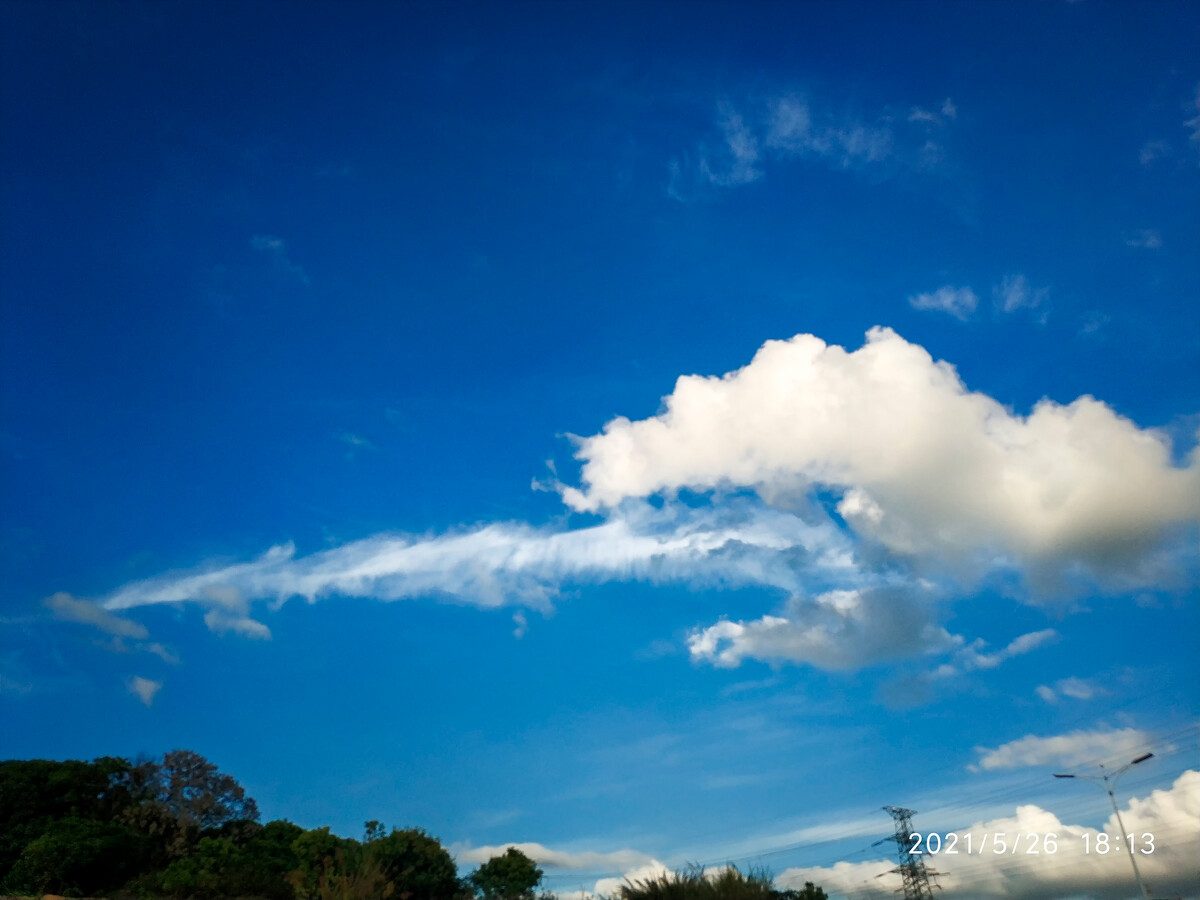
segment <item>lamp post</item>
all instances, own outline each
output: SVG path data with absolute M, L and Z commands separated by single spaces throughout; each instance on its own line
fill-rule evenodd
M 1055 773 L 1054 777 L 1086 780 L 1098 784 L 1103 783 L 1103 788 L 1107 793 L 1112 805 L 1122 835 L 1126 834 L 1125 829 L 1115 797 L 1113 787 L 1117 778 L 1133 766 L 1152 758 L 1154 754 L 1148 752 L 1138 757 L 1111 773 L 1108 773 L 1103 764 L 1099 764 L 1101 774 L 1098 778 L 1094 776 Z M 1130 857 L 1136 880 L 1144 900 L 1150 900 L 1148 892 L 1140 874 L 1136 860 L 1135 848 L 1131 842 L 1129 847 Z

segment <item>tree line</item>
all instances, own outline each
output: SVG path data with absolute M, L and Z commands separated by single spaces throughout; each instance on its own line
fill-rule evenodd
M 283 819 L 260 824 L 257 804 L 235 780 L 197 753 L 180 749 L 158 759 L 135 762 L 113 756 L 87 761 L 0 760 L 0 893 L 24 896 L 58 895 L 126 900 L 226 900 L 536 900 L 544 872 L 530 858 L 512 846 L 460 879 L 454 859 L 438 840 L 419 828 L 389 830 L 379 821 L 366 822 L 361 840 L 337 836 L 327 827 L 306 830 Z M 766 874 L 724 869 L 714 877 L 696 868 L 623 885 L 614 900 L 825 900 L 824 891 L 807 884 L 804 891 L 777 891 Z

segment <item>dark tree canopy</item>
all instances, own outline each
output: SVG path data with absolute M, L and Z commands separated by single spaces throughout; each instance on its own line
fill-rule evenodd
M 532 859 L 515 847 L 508 847 L 504 854 L 490 858 L 467 878 L 478 894 L 487 900 L 531 900 L 544 874 Z
M 162 842 L 170 858 L 178 858 L 196 846 L 203 832 L 219 829 L 236 822 L 255 822 L 258 818 L 257 804 L 231 776 L 221 773 L 215 765 L 193 751 L 179 750 L 165 754 L 161 762 L 147 761 L 131 767 L 117 778 L 117 787 L 134 801 L 124 815 L 123 821 L 141 833 L 156 837 Z
M 92 761 L 0 761 L 0 894 L 87 896 L 145 900 L 534 900 L 544 873 L 531 858 L 512 846 L 460 881 L 453 858 L 437 839 L 419 828 L 387 830 L 380 821 L 366 822 L 362 841 L 340 837 L 325 827 L 306 831 L 285 820 L 260 825 L 257 806 L 235 779 L 195 752 L 179 750 L 139 764 L 108 757 Z M 778 891 L 766 873 L 743 874 L 733 867 L 707 874 L 700 867 L 623 885 L 612 900 L 827 900 L 825 892 L 809 883 L 801 890 Z
M 129 799 L 113 786 L 114 780 L 128 771 L 131 765 L 125 760 L 105 757 L 91 762 L 80 761 L 18 760 L 0 761 L 0 884 L 29 844 L 46 832 L 55 821 L 68 818 L 102 821 L 111 821 Z
M 459 883 L 454 860 L 437 839 L 418 828 L 402 830 L 396 829 L 389 834 L 372 840 L 369 845 L 387 880 L 394 885 L 395 897 L 399 900 L 450 900 L 458 893 Z

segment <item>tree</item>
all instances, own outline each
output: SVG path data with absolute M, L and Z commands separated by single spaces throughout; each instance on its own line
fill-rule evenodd
M 109 822 L 125 800 L 113 787 L 113 781 L 130 768 L 128 760 L 105 757 L 93 761 L 9 760 L 0 762 L 0 883 L 28 845 L 43 834 L 56 821 L 67 817 Z
M 394 830 L 386 836 L 373 838 L 368 844 L 372 857 L 378 861 L 387 881 L 393 883 L 397 900 L 452 900 L 460 890 L 455 861 L 438 840 L 419 829 Z
M 93 896 L 120 886 L 138 872 L 145 856 L 145 840 L 127 828 L 113 823 L 68 816 L 53 822 L 46 831 L 26 846 L 5 880 L 5 889 L 16 892 L 44 894 L 48 893 Z
M 803 891 L 777 891 L 768 872 L 762 871 L 741 872 L 733 865 L 713 873 L 706 873 L 703 867 L 694 866 L 681 871 L 626 883 L 618 891 L 618 900 L 827 900 L 825 892 L 807 882 Z
M 508 847 L 504 854 L 492 857 L 467 878 L 478 894 L 487 900 L 532 900 L 536 888 L 540 883 L 544 873 L 531 858 L 515 847 Z
M 259 815 L 255 802 L 231 776 L 221 773 L 215 765 L 193 751 L 177 750 L 164 755 L 162 762 L 146 761 L 132 767 L 117 779 L 116 785 L 132 802 L 121 819 L 142 833 L 155 837 L 161 842 L 169 859 L 179 858 L 197 845 L 203 831 L 216 830 L 236 821 L 255 822 Z
M 828 900 L 828 896 L 821 887 L 816 887 L 812 882 L 805 882 L 803 889 L 798 891 L 794 889 L 780 892 L 781 900 Z

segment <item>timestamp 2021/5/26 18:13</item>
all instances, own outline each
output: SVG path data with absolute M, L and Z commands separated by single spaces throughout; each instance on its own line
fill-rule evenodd
M 978 855 L 990 853 L 996 855 L 1054 855 L 1069 844 L 1080 846 L 1086 855 L 1126 852 L 1151 855 L 1155 848 L 1154 835 L 1149 832 L 1114 835 L 1086 832 L 1061 836 L 1055 833 L 1007 833 L 1003 832 L 961 833 L 950 832 L 944 835 L 933 832 L 923 833 L 912 832 L 909 837 L 908 853 L 923 855 Z

